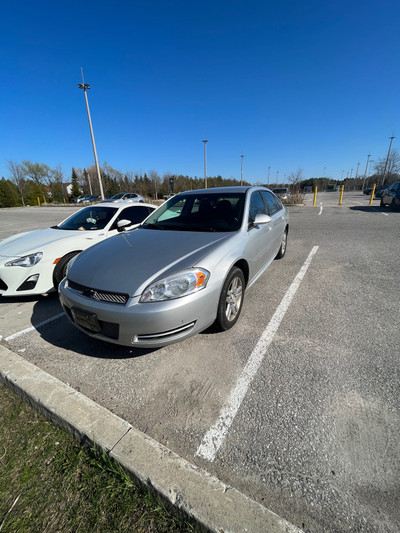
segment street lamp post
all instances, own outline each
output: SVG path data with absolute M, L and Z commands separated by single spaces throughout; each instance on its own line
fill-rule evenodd
M 270 171 L 271 167 L 269 165 L 268 170 L 268 189 L 270 185 Z
M 363 190 L 365 189 L 365 185 L 367 173 L 369 162 L 371 155 L 372 154 L 368 154 L 367 156 L 367 160 L 365 170 L 363 184 Z
M 83 89 L 84 93 L 87 111 L 90 130 L 92 142 L 95 161 L 99 184 L 101 198 L 104 200 L 104 195 L 99 165 L 98 162 L 96 149 L 93 131 L 90 113 L 87 95 L 87 90 L 90 89 L 90 85 L 84 82 L 83 75 L 82 71 L 82 83 L 78 83 L 78 88 Z
M 243 161 L 244 155 L 239 156 L 241 157 L 241 186 L 243 186 Z
M 385 176 L 388 163 L 391 150 L 392 143 L 394 138 L 396 137 L 392 136 L 390 138 L 390 143 L 388 152 L 386 160 L 384 169 L 382 178 L 382 182 L 381 185 L 383 185 L 385 180 Z
M 204 143 L 204 175 L 205 187 L 207 190 L 207 167 L 206 150 L 206 144 L 208 141 L 209 140 L 205 140 L 201 141 Z

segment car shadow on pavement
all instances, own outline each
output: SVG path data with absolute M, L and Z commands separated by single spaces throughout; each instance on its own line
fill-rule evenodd
M 397 213 L 394 210 L 386 208 L 379 206 L 373 206 L 375 205 L 369 206 L 370 205 L 366 206 L 353 206 L 349 207 L 350 210 L 357 211 L 367 212 L 378 213 L 387 213 L 385 214 L 393 213 Z M 398 213 L 400 212 L 399 210 Z
M 140 357 L 158 350 L 159 349 L 145 349 L 121 346 L 96 339 L 87 335 L 74 326 L 65 315 L 48 322 L 37 329 L 37 331 L 43 340 L 54 346 L 68 351 L 72 351 L 86 356 L 104 359 L 123 359 Z M 43 320 L 44 311 L 43 307 L 47 305 L 46 299 L 38 299 L 33 308 L 31 319 L 32 326 L 39 323 Z M 61 305 L 58 314 L 62 312 Z

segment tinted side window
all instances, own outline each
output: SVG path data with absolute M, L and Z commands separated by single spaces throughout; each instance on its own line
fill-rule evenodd
M 152 211 L 148 207 L 142 206 L 133 206 L 125 209 L 118 215 L 116 222 L 125 219 L 130 220 L 132 224 L 137 224 L 143 221 Z
M 267 206 L 268 210 L 268 214 L 271 216 L 282 208 L 282 206 L 278 200 L 270 193 L 266 191 L 262 191 L 261 194 Z
M 261 197 L 259 192 L 258 191 L 253 193 L 250 200 L 249 217 L 249 223 L 250 223 L 254 222 L 256 215 L 260 213 L 263 214 L 267 214 L 265 205 L 262 198 Z

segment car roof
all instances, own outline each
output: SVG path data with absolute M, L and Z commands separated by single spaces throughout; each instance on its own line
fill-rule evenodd
M 116 201 L 103 201 L 97 204 L 95 204 L 91 207 L 101 206 L 112 207 L 116 208 L 123 207 L 131 207 L 135 206 L 142 207 L 148 207 L 157 208 L 158 206 L 153 204 L 141 202 L 127 202 L 123 200 L 118 200 Z
M 187 194 L 194 195 L 199 193 L 210 194 L 237 193 L 241 192 L 245 193 L 249 190 L 270 190 L 263 186 L 230 186 L 228 187 L 215 187 L 204 189 L 200 189 L 184 191 L 177 194 Z

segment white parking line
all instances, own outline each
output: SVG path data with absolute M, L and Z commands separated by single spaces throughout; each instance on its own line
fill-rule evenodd
M 318 214 L 319 217 L 322 213 L 323 209 L 322 202 L 320 205 L 320 210 Z
M 32 331 L 36 330 L 45 325 L 52 322 L 53 321 L 66 315 L 64 313 L 60 313 L 35 325 L 20 331 L 5 338 L 4 340 L 7 342 Z
M 271 342 L 280 325 L 282 320 L 292 301 L 311 263 L 313 257 L 318 250 L 318 246 L 314 246 L 294 280 L 284 296 L 281 302 L 261 336 L 229 397 L 227 403 L 223 407 L 217 420 L 213 426 L 208 430 L 203 439 L 195 454 L 209 461 L 213 461 L 228 432 L 244 398 L 251 383 L 257 372 Z
M 388 216 L 390 215 L 386 213 L 382 213 L 383 215 Z

